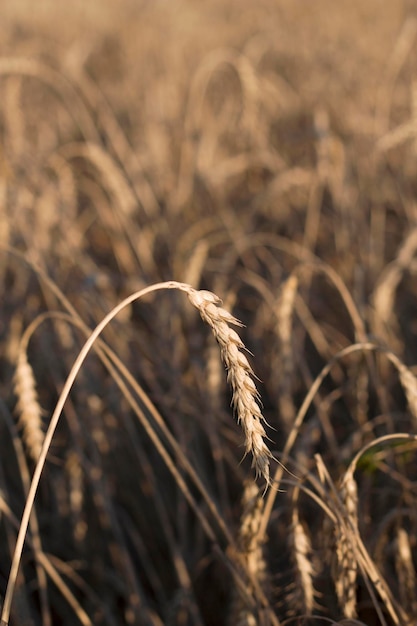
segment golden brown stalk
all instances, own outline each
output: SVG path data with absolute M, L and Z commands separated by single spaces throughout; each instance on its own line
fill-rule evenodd
M 246 453 L 251 453 L 253 457 L 252 467 L 255 467 L 257 475 L 261 474 L 269 485 L 269 462 L 271 454 L 264 441 L 266 433 L 262 423 L 264 419 L 258 403 L 258 392 L 252 378 L 253 371 L 246 357 L 242 352 L 244 345 L 238 334 L 228 324 L 241 326 L 240 322 L 226 310 L 219 306 L 220 300 L 214 293 L 205 290 L 197 291 L 184 284 L 180 287 L 186 292 L 191 302 L 199 311 L 202 318 L 211 328 L 221 350 L 222 359 L 228 372 L 228 379 L 233 389 L 232 404 L 237 413 L 238 421 L 242 426 L 245 436 Z

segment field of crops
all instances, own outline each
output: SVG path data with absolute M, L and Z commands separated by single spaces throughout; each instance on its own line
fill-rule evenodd
M 399 0 L 335 3 L 328 0 L 71 0 L 1 0 L 0 43 L 0 626 L 327 626 L 414 626 L 417 622 L 417 18 L 413 3 Z

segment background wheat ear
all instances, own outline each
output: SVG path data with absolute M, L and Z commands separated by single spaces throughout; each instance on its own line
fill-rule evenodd
M 264 557 L 263 544 L 259 537 L 258 533 L 264 505 L 264 500 L 256 483 L 248 480 L 245 484 L 241 502 L 242 510 L 238 535 L 238 543 L 237 566 L 244 569 L 245 575 L 248 579 L 246 592 L 249 592 L 250 600 L 257 599 L 260 589 L 262 594 L 268 585 L 268 574 L 266 561 Z M 236 584 L 232 594 L 232 600 L 227 624 L 231 626 L 251 626 L 257 624 L 256 605 L 252 606 L 240 592 Z M 266 624 L 272 624 L 272 615 L 267 606 L 263 616 Z
M 340 497 L 343 504 L 346 517 L 346 524 L 339 524 L 335 526 L 336 548 L 336 560 L 333 573 L 336 591 L 340 606 L 346 618 L 357 618 L 357 593 L 356 586 L 358 571 L 358 564 L 355 556 L 354 545 L 354 535 L 349 530 L 351 525 L 357 532 L 358 524 L 358 504 L 357 485 L 352 472 L 347 472 L 344 476 L 340 488 Z
M 18 424 L 22 432 L 23 439 L 28 453 L 34 462 L 38 461 L 44 438 L 44 434 L 42 426 L 42 410 L 38 401 L 38 397 L 36 389 L 36 384 L 32 368 L 28 361 L 26 351 L 22 345 L 19 350 L 14 380 L 14 390 L 17 398 L 16 411 L 18 415 Z
M 272 455 L 265 443 L 266 432 L 262 423 L 264 419 L 259 404 L 259 395 L 253 380 L 253 371 L 246 357 L 242 351 L 245 347 L 240 337 L 229 325 L 242 326 L 241 322 L 226 310 L 220 306 L 221 301 L 219 297 L 212 292 L 204 290 L 197 291 L 184 283 L 181 287 L 187 294 L 191 303 L 198 309 L 202 318 L 211 328 L 220 348 L 223 361 L 228 372 L 227 376 L 232 388 L 232 404 L 236 412 L 238 421 L 242 426 L 245 436 L 245 443 L 246 453 L 251 453 L 253 458 L 252 467 L 254 467 L 257 475 L 262 475 L 268 486 L 270 482 L 270 459 Z

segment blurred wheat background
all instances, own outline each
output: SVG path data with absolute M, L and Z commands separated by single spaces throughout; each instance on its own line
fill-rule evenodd
M 10 625 L 256 626 L 338 624 L 411 626 L 417 623 L 417 447 L 417 16 L 414 3 L 399 0 L 335 3 L 328 0 L 121 0 L 57 1 L 1 0 L 0 39 L 0 598 L 4 598 L 22 513 L 50 420 L 80 349 L 101 320 L 127 296 L 163 281 L 179 281 L 199 291 L 153 288 L 128 304 L 103 331 L 76 375 L 52 441 L 36 495 L 11 606 Z M 271 487 L 265 488 L 267 454 L 258 439 L 265 427 L 270 454 Z M 238 335 L 228 327 L 234 316 L 243 323 Z M 240 417 L 249 404 L 249 422 Z M 10 621 L 5 607 L 1 626 Z

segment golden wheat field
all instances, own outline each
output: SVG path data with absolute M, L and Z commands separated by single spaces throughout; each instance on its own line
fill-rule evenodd
M 413 2 L 372 0 L 335 3 L 327 0 L 74 0 L 1 0 L 0 37 L 0 626 L 327 626 L 416 626 L 417 618 L 417 16 Z

